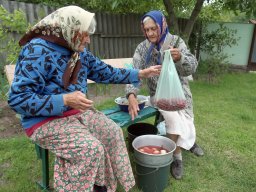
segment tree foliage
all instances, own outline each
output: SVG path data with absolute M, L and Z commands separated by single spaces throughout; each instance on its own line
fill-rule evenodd
M 192 31 L 195 24 L 198 19 L 205 21 L 213 21 L 220 20 L 220 18 L 228 19 L 230 22 L 230 17 L 232 17 L 231 12 L 234 12 L 236 15 L 244 13 L 247 17 L 252 16 L 256 16 L 256 0 L 246 0 L 242 1 L 238 0 L 161 0 L 163 1 L 155 0 L 89 0 L 84 1 L 78 0 L 44 0 L 43 4 L 50 6 L 59 7 L 73 4 L 78 5 L 89 10 L 96 11 L 101 11 L 115 13 L 121 13 L 125 14 L 134 13 L 138 13 L 142 14 L 150 10 L 155 9 L 162 10 L 166 15 L 168 19 L 168 23 L 174 33 L 182 36 L 185 41 L 188 42 Z M 181 29 L 178 22 L 177 18 L 184 18 L 188 19 L 187 23 L 185 27 Z M 41 3 L 41 0 L 19 0 L 21 1 L 31 3 Z
M 241 1 L 235 0 L 223 0 L 223 7 L 229 10 L 234 12 L 236 14 L 241 13 L 241 12 L 246 14 L 246 16 L 251 17 L 256 17 L 256 0 L 245 0 Z

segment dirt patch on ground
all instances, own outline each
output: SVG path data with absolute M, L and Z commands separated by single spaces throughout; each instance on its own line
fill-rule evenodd
M 5 101 L 0 100 L 0 138 L 6 138 L 11 137 L 15 135 L 23 134 L 23 133 L 19 118 L 18 117 L 14 111 L 9 107 L 7 102 Z

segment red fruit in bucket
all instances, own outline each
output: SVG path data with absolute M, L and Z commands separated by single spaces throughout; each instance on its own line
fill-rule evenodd
M 160 154 L 160 151 L 156 150 L 155 151 L 154 149 L 153 154 Z
M 156 146 L 142 146 L 144 147 L 139 147 L 138 150 L 143 153 L 152 154 L 156 154 L 154 155 L 161 154 L 165 154 L 169 151 L 163 148 L 164 147 Z

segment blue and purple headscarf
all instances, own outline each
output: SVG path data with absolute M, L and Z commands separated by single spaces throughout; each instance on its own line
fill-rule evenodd
M 151 43 L 151 44 L 148 51 L 146 58 L 146 63 L 148 64 L 150 60 L 151 54 L 154 46 L 156 45 L 158 52 L 161 48 L 161 44 L 164 40 L 169 31 L 168 29 L 168 25 L 167 24 L 166 19 L 162 12 L 157 10 L 153 10 L 147 13 L 142 17 L 141 22 L 142 30 L 146 38 L 148 39 L 148 38 L 144 29 L 144 27 L 143 20 L 147 17 L 148 17 L 152 18 L 155 22 L 158 28 L 158 34 L 159 36 L 157 41 L 155 44 Z M 159 54 L 158 63 L 159 65 L 160 63 L 160 56 Z

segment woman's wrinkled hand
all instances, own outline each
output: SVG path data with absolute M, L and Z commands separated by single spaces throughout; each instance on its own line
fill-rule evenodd
M 161 71 L 161 67 L 163 66 L 160 65 L 154 65 L 156 66 L 152 66 L 150 67 L 139 71 L 139 78 L 149 78 L 155 76 L 159 76 Z
M 93 101 L 86 98 L 86 95 L 80 91 L 76 91 L 71 93 L 65 94 L 63 95 L 64 105 L 67 106 L 71 107 L 71 108 L 80 110 L 82 112 L 86 111 L 87 109 L 92 108 L 93 104 Z
M 128 99 L 129 103 L 128 110 L 132 120 L 133 121 L 138 114 L 139 109 L 140 111 L 137 99 L 134 94 L 130 94 Z
M 179 49 L 178 48 L 174 48 L 170 46 L 170 51 L 173 61 L 176 62 L 180 61 L 181 57 L 181 53 Z

